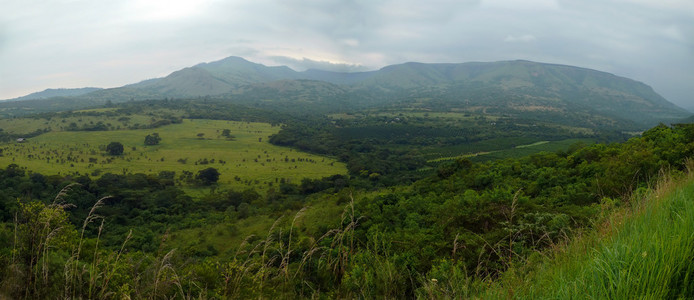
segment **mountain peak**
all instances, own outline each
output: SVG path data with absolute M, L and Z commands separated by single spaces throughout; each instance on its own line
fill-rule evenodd
M 200 63 L 193 67 L 201 67 L 203 68 L 213 66 L 222 66 L 226 67 L 237 66 L 263 66 L 260 64 L 254 63 L 247 60 L 241 57 L 235 56 L 230 56 L 223 59 L 215 61 Z

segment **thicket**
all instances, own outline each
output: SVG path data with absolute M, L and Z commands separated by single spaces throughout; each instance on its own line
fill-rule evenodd
M 175 187 L 168 174 L 104 175 L 95 181 L 87 176 L 73 178 L 39 175 L 12 164 L 0 172 L 0 208 L 3 224 L 0 228 L 0 294 L 15 298 L 206 298 L 307 297 L 320 296 L 348 298 L 461 297 L 476 292 L 472 283 L 492 279 L 511 266 L 524 263 L 531 255 L 571 237 L 574 229 L 589 227 L 605 206 L 623 204 L 635 189 L 649 189 L 661 169 L 679 173 L 694 150 L 694 125 L 660 126 L 622 144 L 577 145 L 567 151 L 485 163 L 473 163 L 464 159 L 439 168 L 436 174 L 413 184 L 363 194 L 357 187 L 362 179 L 336 176 L 317 181 L 305 180 L 299 185 L 284 183 L 262 195 L 252 191 L 218 191 L 194 200 Z M 166 243 L 169 233 L 183 228 L 206 227 L 216 223 L 229 224 L 253 214 L 278 217 L 265 236 L 249 236 L 232 251 L 222 253 L 205 244 L 185 249 L 173 249 Z M 318 192 L 345 208 L 342 215 L 317 226 L 304 226 L 306 194 Z

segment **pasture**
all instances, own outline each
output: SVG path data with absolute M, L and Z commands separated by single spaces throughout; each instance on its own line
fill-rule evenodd
M 1 144 L 0 165 L 5 166 L 13 163 L 32 171 L 47 175 L 85 175 L 98 176 L 105 173 L 121 174 L 132 173 L 159 174 L 164 171 L 173 172 L 176 184 L 185 187 L 194 187 L 193 181 L 198 171 L 210 167 L 216 168 L 221 174 L 218 183 L 220 187 L 244 188 L 250 186 L 261 189 L 283 182 L 299 183 L 304 178 L 319 178 L 330 175 L 346 173 L 345 165 L 331 158 L 300 152 L 293 149 L 276 146 L 267 142 L 268 137 L 281 129 L 266 123 L 184 119 L 182 123 L 164 126 L 154 129 L 99 131 L 58 131 L 50 132 L 28 139 L 23 143 L 12 142 Z M 107 154 L 106 146 L 113 141 L 124 144 L 124 154 L 116 156 Z M 162 141 L 157 145 L 145 146 L 144 137 L 157 132 Z M 226 128 L 232 138 L 223 135 Z
M 63 112 L 47 114 L 18 118 L 0 118 L 0 127 L 3 132 L 16 135 L 29 134 L 38 130 L 49 131 L 88 131 L 121 130 L 130 129 L 147 128 L 164 120 L 170 120 L 174 118 L 180 118 L 182 115 L 181 111 L 170 109 L 152 109 L 144 108 L 136 113 L 128 112 L 120 112 L 114 108 L 103 108 L 99 109 L 93 109 L 70 112 Z

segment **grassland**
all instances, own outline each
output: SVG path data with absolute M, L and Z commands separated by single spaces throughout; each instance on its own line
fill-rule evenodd
M 119 113 L 116 108 L 103 108 L 99 109 L 94 109 L 38 115 L 30 117 L 16 118 L 0 118 L 0 128 L 6 133 L 18 135 L 31 133 L 40 130 L 53 132 L 58 131 L 83 130 L 85 128 L 92 128 L 100 124 L 106 129 L 111 130 L 132 129 L 143 128 L 159 121 L 172 118 L 181 117 L 181 111 L 169 109 L 144 109 L 135 114 L 131 113 Z
M 267 187 L 282 181 L 297 183 L 303 178 L 317 178 L 346 172 L 344 165 L 331 158 L 299 152 L 292 149 L 271 145 L 266 137 L 279 131 L 279 127 L 264 123 L 206 120 L 186 120 L 179 124 L 173 124 L 154 129 L 99 131 L 61 131 L 49 132 L 29 139 L 24 143 L 8 143 L 0 146 L 3 155 L 0 159 L 0 165 L 16 164 L 33 171 L 48 175 L 55 174 L 59 175 L 88 174 L 95 176 L 108 172 L 117 174 L 130 173 L 157 174 L 162 171 L 175 172 L 176 183 L 186 186 L 199 170 L 210 167 L 218 169 L 221 174 L 219 181 L 220 186 L 242 188 L 246 186 Z M 125 149 L 124 154 L 119 156 L 108 155 L 105 150 L 106 145 L 113 141 L 122 143 Z M 159 145 L 145 146 L 144 136 L 157 132 L 162 139 Z M 222 136 L 224 129 L 229 129 L 233 139 Z

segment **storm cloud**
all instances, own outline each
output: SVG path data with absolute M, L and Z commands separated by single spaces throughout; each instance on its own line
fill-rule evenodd
M 529 0 L 407 1 L 268 0 L 246 1 L 194 0 L 143 0 L 109 1 L 61 0 L 34 1 L 4 0 L 0 3 L 3 13 L 0 19 L 0 99 L 11 98 L 48 88 L 93 86 L 112 87 L 166 75 L 181 68 L 230 56 L 240 56 L 252 61 L 269 65 L 286 65 L 299 71 L 312 68 L 340 71 L 358 71 L 375 70 L 387 65 L 414 61 L 431 63 L 444 62 L 492 61 L 522 59 L 587 67 L 635 79 L 650 85 L 669 100 L 689 109 L 694 107 L 694 36 L 694 2 L 687 0 Z

